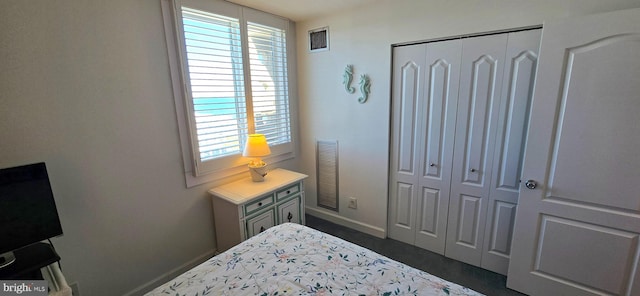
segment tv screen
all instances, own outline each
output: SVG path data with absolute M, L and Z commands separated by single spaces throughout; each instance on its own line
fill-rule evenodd
M 62 229 L 46 169 L 45 162 L 16 167 L 0 169 L 0 254 L 12 251 L 62 234 Z

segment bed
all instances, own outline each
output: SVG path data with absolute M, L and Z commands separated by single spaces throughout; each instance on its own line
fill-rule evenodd
M 212 258 L 148 293 L 146 295 L 196 296 L 209 295 L 380 295 L 482 295 L 470 289 L 447 281 L 378 254 L 372 251 L 330 235 L 299 224 L 286 223 L 271 228 Z

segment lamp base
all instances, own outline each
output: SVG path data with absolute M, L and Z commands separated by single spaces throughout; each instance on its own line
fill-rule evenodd
M 268 171 L 266 165 L 258 167 L 255 167 L 249 166 L 249 169 L 251 176 L 253 182 L 262 182 L 264 181 L 264 177 L 267 175 Z

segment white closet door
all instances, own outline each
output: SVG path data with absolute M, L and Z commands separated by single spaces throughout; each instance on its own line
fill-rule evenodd
M 419 161 L 423 134 L 421 129 L 423 117 L 418 111 L 423 109 L 421 99 L 424 95 L 426 45 L 395 47 L 393 53 L 393 92 L 392 97 L 393 111 L 392 144 L 390 148 L 390 176 L 388 237 L 412 244 L 415 240 L 416 210 L 416 197 L 420 192 L 418 182 L 421 169 Z
M 491 168 L 499 109 L 499 104 L 507 40 L 507 34 L 477 37 L 464 40 L 462 58 L 454 156 L 445 255 L 452 258 L 475 265 L 480 265 L 482 254 L 488 199 L 490 191 Z
M 391 153 L 390 195 L 389 214 L 389 237 L 439 253 L 444 255 L 449 199 L 449 195 L 456 116 L 457 96 L 461 50 L 460 39 L 440 42 L 394 48 L 393 89 L 393 131 Z
M 415 245 L 437 253 L 444 254 L 449 200 L 455 129 L 461 52 L 461 40 L 427 43 L 425 83 L 426 88 L 420 113 L 424 120 L 421 129 L 423 136 L 420 145 L 422 150 L 421 161 L 421 172 L 419 180 L 419 191 L 417 195 L 416 234 Z
M 484 248 L 482 254 L 481 267 L 502 274 L 506 274 L 508 269 L 513 229 L 518 198 L 523 155 L 527 131 L 529 109 L 535 77 L 541 29 L 509 33 L 504 66 L 504 76 L 501 94 L 499 118 L 496 130 L 497 135 L 492 164 L 492 172 L 490 193 L 488 198 L 487 221 L 485 228 Z

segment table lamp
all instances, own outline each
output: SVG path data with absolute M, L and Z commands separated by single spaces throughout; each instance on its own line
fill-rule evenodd
M 267 174 L 267 164 L 261 160 L 261 157 L 269 155 L 271 152 L 265 137 L 263 134 L 249 134 L 247 139 L 243 153 L 243 156 L 253 158 L 248 164 L 249 169 L 253 182 L 262 182 Z

